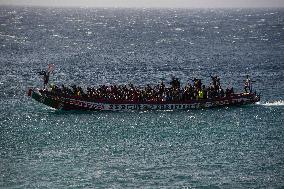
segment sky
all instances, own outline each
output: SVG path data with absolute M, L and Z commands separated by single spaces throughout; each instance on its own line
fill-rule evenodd
M 249 8 L 272 7 L 284 7 L 284 0 L 0 0 L 0 5 L 16 5 L 39 6 L 64 6 L 68 7 L 72 6 L 87 7 L 125 7 L 156 8 L 160 7 L 171 8 Z

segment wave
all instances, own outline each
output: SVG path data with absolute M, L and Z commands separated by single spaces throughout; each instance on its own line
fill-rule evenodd
M 280 100 L 271 102 L 260 103 L 262 102 L 258 103 L 259 105 L 270 106 L 283 106 L 284 104 L 284 100 Z

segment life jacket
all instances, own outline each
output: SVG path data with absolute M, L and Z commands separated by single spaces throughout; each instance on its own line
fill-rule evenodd
M 198 98 L 202 98 L 200 99 L 204 98 L 204 92 L 201 90 L 199 90 L 198 93 Z

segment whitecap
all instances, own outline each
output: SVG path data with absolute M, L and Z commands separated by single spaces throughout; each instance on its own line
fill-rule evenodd
M 259 102 L 256 104 L 267 106 L 283 106 L 284 104 L 284 100 L 277 100 L 279 101 L 267 102 L 263 103 Z
M 181 28 L 175 28 L 176 31 L 185 31 Z
M 266 21 L 265 19 L 261 19 L 256 22 L 258 23 L 262 23 Z
M 17 12 L 13 10 L 14 11 L 9 11 L 8 14 L 16 14 Z
M 259 37 L 255 36 L 253 36 L 248 38 L 252 39 L 257 39 Z

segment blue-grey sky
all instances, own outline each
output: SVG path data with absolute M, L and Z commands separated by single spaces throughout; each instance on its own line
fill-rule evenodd
M 0 0 L 0 5 L 25 5 L 32 6 L 30 5 L 41 6 L 69 6 L 92 7 L 146 7 L 144 8 L 153 7 L 158 7 L 181 8 L 216 8 L 239 7 L 245 7 L 249 8 L 253 7 L 284 7 L 284 0 Z

